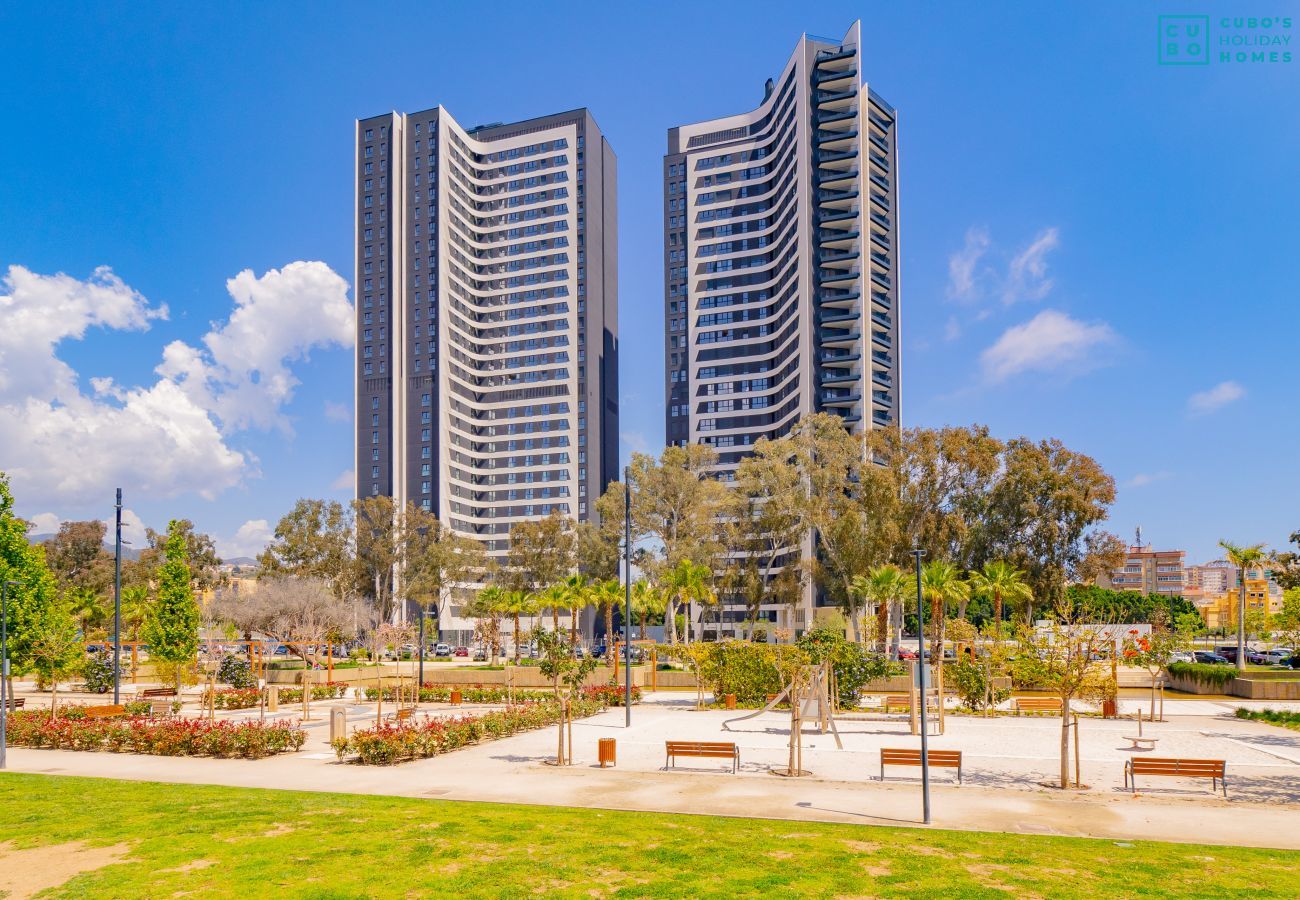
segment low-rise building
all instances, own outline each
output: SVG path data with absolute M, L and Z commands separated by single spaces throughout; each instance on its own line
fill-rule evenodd
M 1108 586 L 1117 591 L 1132 591 L 1144 594 L 1157 594 L 1169 596 L 1180 596 L 1184 588 L 1184 574 L 1185 550 L 1154 550 L 1151 544 L 1129 546 L 1124 566 L 1111 573 Z

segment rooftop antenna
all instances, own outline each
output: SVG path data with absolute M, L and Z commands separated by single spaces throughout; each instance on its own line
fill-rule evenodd
M 1142 538 L 1141 527 L 1139 524 L 1136 528 L 1136 533 L 1135 537 L 1136 545 L 1139 549 L 1142 547 Z

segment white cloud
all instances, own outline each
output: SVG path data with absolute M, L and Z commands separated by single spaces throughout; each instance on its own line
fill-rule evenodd
M 947 292 L 949 297 L 958 300 L 973 300 L 978 296 L 977 285 L 978 276 L 977 268 L 981 260 L 989 249 L 991 241 L 987 228 L 981 227 L 971 227 L 966 234 L 963 248 L 950 256 L 948 261 L 949 277 Z
M 59 516 L 53 513 L 48 512 L 35 515 L 28 520 L 31 524 L 31 528 L 28 534 L 52 534 L 57 532 L 62 522 Z
M 1047 276 L 1047 253 L 1059 246 L 1059 230 L 1055 227 L 1049 227 L 1040 233 L 1029 246 L 1011 260 L 1003 290 L 1003 302 L 1009 304 L 1022 300 L 1040 300 L 1050 292 L 1054 282 Z
M 352 422 L 352 408 L 344 404 L 327 401 L 324 406 L 324 413 L 327 420 L 340 423 L 349 424 Z
M 290 399 L 297 382 L 285 363 L 303 357 L 312 347 L 351 341 L 352 330 L 346 283 L 321 263 L 295 263 L 257 278 L 246 270 L 227 284 L 237 307 L 227 324 L 213 326 L 204 339 L 204 351 L 174 341 L 165 351 L 159 380 L 148 386 L 121 386 L 108 377 L 89 377 L 90 391 L 82 391 L 77 373 L 55 354 L 61 341 L 83 338 L 90 327 L 142 331 L 167 312 L 164 306 L 155 307 L 106 268 L 99 268 L 84 282 L 63 274 L 45 276 L 14 265 L 0 281 L 0 464 L 12 476 L 15 493 L 26 508 L 71 510 L 102 507 L 114 487 L 122 486 L 130 496 L 158 498 L 193 492 L 209 499 L 256 473 L 256 457 L 228 445 L 228 433 L 245 427 L 279 425 L 280 407 Z
M 350 469 L 341 473 L 331 484 L 331 489 L 336 490 L 353 490 L 355 486 L 355 474 L 354 470 Z
M 1078 374 L 1104 362 L 1099 353 L 1118 342 L 1118 337 L 1108 324 L 1101 322 L 1085 323 L 1057 310 L 1045 310 L 1027 322 L 1011 327 L 991 346 L 981 354 L 981 364 L 986 378 L 992 382 L 1001 382 L 1015 375 L 1030 371 L 1061 371 L 1067 374 Z
M 158 373 L 180 384 L 195 404 L 214 413 L 226 433 L 251 428 L 289 428 L 281 413 L 299 383 L 286 363 L 306 358 L 314 347 L 352 346 L 355 338 L 353 308 L 347 297 L 348 284 L 322 262 L 296 262 L 258 277 L 246 269 L 227 282 L 227 288 L 237 307 L 225 324 L 215 325 L 203 338 L 204 350 L 177 340 L 166 346 Z
M 1245 389 L 1238 383 L 1234 381 L 1225 381 L 1207 390 L 1193 394 L 1187 401 L 1188 413 L 1194 416 L 1206 415 L 1242 398 L 1246 393 Z
M 267 520 L 263 519 L 245 521 L 239 528 L 233 538 L 216 541 L 218 553 L 224 560 L 239 557 L 254 557 L 263 551 L 274 535 L 273 529 Z

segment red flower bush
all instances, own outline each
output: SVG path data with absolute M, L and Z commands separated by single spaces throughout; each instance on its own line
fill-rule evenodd
M 101 750 L 163 756 L 207 756 L 221 758 L 259 759 L 280 753 L 301 750 L 307 736 L 295 723 L 210 721 L 200 719 L 135 717 L 112 719 L 93 719 L 66 716 L 52 719 L 44 711 L 17 711 L 9 716 L 8 741 L 15 746 L 67 750 Z

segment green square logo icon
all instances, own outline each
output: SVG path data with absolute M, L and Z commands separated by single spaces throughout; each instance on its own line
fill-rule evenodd
M 1158 60 L 1161 65 L 1209 65 L 1209 17 L 1204 15 L 1160 15 L 1158 19 Z

